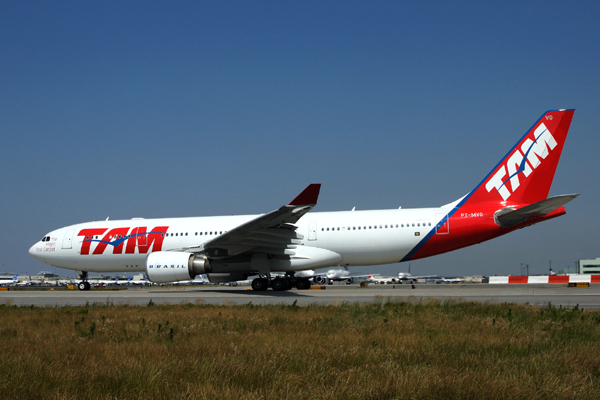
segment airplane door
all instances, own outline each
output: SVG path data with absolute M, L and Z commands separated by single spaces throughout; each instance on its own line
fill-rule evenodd
M 72 247 L 72 242 L 75 231 L 76 230 L 68 230 L 65 234 L 62 244 L 62 249 L 71 249 Z
M 449 221 L 447 218 L 447 214 L 435 214 L 436 228 L 436 234 L 449 234 Z M 440 222 L 444 222 L 443 225 L 439 226 Z
M 136 242 L 137 246 L 146 246 L 147 244 L 147 239 L 146 228 L 140 227 L 142 228 L 134 228 L 134 234 L 136 234 L 136 238 L 137 238 Z
M 317 232 L 317 223 L 315 222 L 310 222 L 309 225 L 308 239 L 309 241 L 313 241 L 317 240 L 317 236 L 316 238 Z

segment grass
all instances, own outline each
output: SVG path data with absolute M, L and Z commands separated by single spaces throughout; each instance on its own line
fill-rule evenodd
M 374 303 L 327 306 L 265 305 L 221 306 L 201 304 L 159 305 L 151 302 L 145 307 L 125 305 L 95 304 L 79 307 L 35 308 L 0 304 L 0 398 L 105 399 L 121 398 L 246 399 L 370 399 L 537 398 L 600 399 L 600 311 L 445 300 L 399 301 L 382 299 Z

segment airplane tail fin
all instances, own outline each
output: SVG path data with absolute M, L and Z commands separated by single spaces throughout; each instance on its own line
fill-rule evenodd
M 547 198 L 575 110 L 553 110 L 545 113 L 527 132 L 475 189 L 463 199 L 462 203 L 498 203 L 504 205 L 517 205 L 530 204 L 541 201 Z

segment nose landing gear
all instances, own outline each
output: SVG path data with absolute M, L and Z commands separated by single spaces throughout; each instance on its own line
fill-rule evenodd
M 77 285 L 79 290 L 90 290 L 91 286 L 89 282 L 87 280 L 88 276 L 88 272 L 86 271 L 82 271 L 79 275 L 79 277 L 83 280 Z

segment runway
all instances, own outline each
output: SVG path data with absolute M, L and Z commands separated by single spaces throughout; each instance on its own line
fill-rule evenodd
M 356 285 L 330 285 L 324 290 L 314 290 L 277 292 L 270 290 L 263 292 L 255 292 L 246 287 L 206 286 L 195 286 L 160 288 L 130 288 L 121 290 L 93 289 L 88 291 L 68 290 L 19 290 L 0 292 L 0 303 L 22 306 L 30 305 L 48 307 L 72 305 L 114 304 L 146 305 L 151 302 L 155 304 L 171 303 L 240 304 L 295 304 L 302 306 L 313 304 L 340 304 L 344 302 L 369 302 L 387 298 L 400 300 L 405 299 L 434 298 L 445 299 L 449 298 L 483 302 L 488 301 L 496 303 L 527 303 L 540 306 L 546 306 L 550 303 L 555 306 L 584 308 L 600 310 L 600 285 L 593 284 L 589 287 L 570 288 L 565 285 L 552 284 L 540 285 L 500 285 L 478 284 L 461 284 L 457 285 L 416 285 L 413 290 L 410 285 L 373 285 L 366 287 L 360 287 Z

